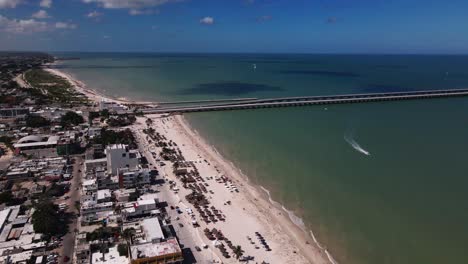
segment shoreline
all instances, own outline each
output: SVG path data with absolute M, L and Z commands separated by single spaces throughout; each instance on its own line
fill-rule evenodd
M 113 102 L 123 104 L 155 104 L 155 102 L 134 101 L 127 98 L 114 98 L 101 92 L 99 92 L 94 89 L 89 88 L 86 84 L 80 81 L 74 77 L 70 74 L 64 72 L 58 69 L 49 68 L 51 66 L 59 64 L 55 62 L 54 63 L 48 64 L 43 66 L 42 69 L 50 73 L 63 78 L 67 80 L 73 87 L 77 91 L 85 95 L 89 99 L 94 102 L 98 103 L 103 100 L 109 102 Z
M 318 242 L 312 230 L 307 230 L 302 224 L 302 227 L 292 219 L 295 218 L 302 220 L 284 207 L 281 203 L 274 201 L 270 195 L 269 191 L 262 186 L 251 183 L 250 179 L 233 163 L 222 156 L 213 145 L 210 145 L 197 131 L 192 128 L 187 120 L 181 114 L 173 116 L 175 125 L 182 129 L 185 137 L 189 139 L 196 150 L 201 153 L 219 166 L 224 173 L 246 190 L 247 201 L 256 208 L 257 213 L 261 214 L 265 219 L 274 220 L 272 226 L 278 226 L 281 231 L 286 231 L 287 234 L 281 233 L 299 249 L 299 253 L 307 259 L 307 263 L 326 263 L 337 264 L 327 249 Z M 43 67 L 44 70 L 68 80 L 76 91 L 82 93 L 91 100 L 98 103 L 102 100 L 124 104 L 144 104 L 149 102 L 139 102 L 126 99 L 115 99 L 89 88 L 86 84 L 59 70 Z
M 214 163 L 221 166 L 223 172 L 229 171 L 228 175 L 238 181 L 243 187 L 247 187 L 249 196 L 249 201 L 257 206 L 261 207 L 261 211 L 267 213 L 278 222 L 281 226 L 286 227 L 288 237 L 292 238 L 296 244 L 301 250 L 302 255 L 306 257 L 310 263 L 321 263 L 324 259 L 317 259 L 317 254 L 313 251 L 317 250 L 319 254 L 325 257 L 325 263 L 338 264 L 329 251 L 323 246 L 319 242 L 316 238 L 312 230 L 306 228 L 302 219 L 289 210 L 282 204 L 276 201 L 272 198 L 268 189 L 260 185 L 252 183 L 249 177 L 242 172 L 242 170 L 231 161 L 227 159 L 212 145 L 195 130 L 190 125 L 183 115 L 178 115 L 174 118 L 184 129 L 186 134 L 194 141 L 195 146 L 210 157 L 210 161 L 214 159 Z M 272 213 L 270 205 L 277 209 Z M 300 223 L 293 219 L 294 218 L 299 219 Z M 313 243 L 308 242 L 311 238 Z M 261 199 L 255 198 L 260 196 Z

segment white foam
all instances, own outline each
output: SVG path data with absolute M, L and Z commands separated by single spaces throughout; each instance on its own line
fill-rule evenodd
M 348 142 L 354 149 L 363 154 L 367 156 L 369 156 L 371 155 L 370 152 L 361 147 L 352 137 L 353 136 L 347 135 L 345 134 L 344 138 L 346 142 Z
M 287 212 L 290 219 L 294 224 L 300 228 L 305 231 L 306 228 L 304 223 L 302 219 L 294 214 L 293 212 L 288 210 L 282 205 L 271 198 L 270 191 L 262 186 L 259 187 L 266 193 L 271 204 L 272 204 L 276 206 L 281 206 L 282 209 L 286 212 Z M 338 264 L 338 263 L 333 257 L 328 250 L 319 243 L 314 234 L 310 229 L 310 233 L 313 240 L 317 247 L 321 250 L 323 250 L 331 264 Z

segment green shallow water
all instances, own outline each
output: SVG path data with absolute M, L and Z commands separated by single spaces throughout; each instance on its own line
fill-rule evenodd
M 254 182 L 270 190 L 273 198 L 298 215 L 340 263 L 468 263 L 468 226 L 467 193 L 468 145 L 468 98 L 434 99 L 435 100 L 321 106 L 191 114 L 186 116 L 192 126 L 225 156 L 233 161 Z M 468 87 L 468 56 L 399 56 L 229 55 L 93 54 L 79 54 L 82 60 L 65 62 L 61 67 L 92 87 L 114 96 L 148 100 L 180 100 L 218 98 L 286 96 Z M 257 70 L 252 70 L 252 62 L 257 65 Z

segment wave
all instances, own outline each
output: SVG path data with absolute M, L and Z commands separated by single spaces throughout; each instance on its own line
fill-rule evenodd
M 269 202 L 273 205 L 276 206 L 281 207 L 283 211 L 285 211 L 288 215 L 291 221 L 302 230 L 306 232 L 306 227 L 303 220 L 292 212 L 292 211 L 288 210 L 281 204 L 273 200 L 272 198 L 269 190 L 260 185 L 260 188 L 267 194 Z M 309 230 L 311 236 L 313 240 L 317 247 L 325 253 L 328 259 L 331 264 L 338 264 L 338 263 L 333 257 L 327 249 L 323 246 L 320 243 L 316 238 L 315 235 L 312 230 Z
M 367 156 L 369 156 L 371 155 L 370 152 L 361 147 L 353 138 L 352 135 L 345 134 L 344 138 L 346 142 L 348 142 L 354 149 L 363 154 Z

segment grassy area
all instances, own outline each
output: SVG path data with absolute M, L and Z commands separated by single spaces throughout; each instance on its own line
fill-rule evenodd
M 38 90 L 47 97 L 50 101 L 59 103 L 75 105 L 79 104 L 88 103 L 88 100 L 80 94 L 75 91 L 67 80 L 61 77 L 52 74 L 48 72 L 41 69 L 33 69 L 25 73 L 25 79 L 33 88 Z

